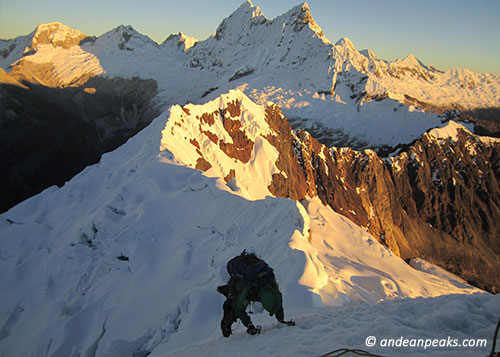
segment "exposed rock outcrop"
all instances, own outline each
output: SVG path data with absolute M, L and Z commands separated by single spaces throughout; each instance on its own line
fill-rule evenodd
M 498 292 L 500 285 L 496 267 L 500 264 L 500 200 L 500 140 L 477 137 L 458 124 L 448 125 L 457 135 L 448 137 L 431 131 L 391 158 L 382 158 L 373 150 L 356 151 L 349 148 L 330 148 L 320 143 L 304 130 L 293 131 L 287 120 L 277 106 L 270 103 L 264 109 L 265 121 L 269 127 L 269 133 L 262 136 L 278 153 L 268 189 L 273 195 L 297 200 L 318 195 L 322 202 L 366 229 L 380 241 L 403 259 L 419 257 L 445 268 L 479 287 L 489 291 Z M 253 154 L 253 145 L 248 146 L 242 123 L 242 103 L 237 101 L 227 103 L 224 108 L 211 114 L 199 114 L 195 117 L 205 125 L 215 126 L 217 121 L 222 121 L 225 133 L 217 134 L 222 137 L 230 134 L 232 141 L 212 140 L 230 158 L 237 159 L 239 163 L 214 156 L 211 150 L 200 152 L 198 142 L 210 142 L 203 136 L 193 144 L 199 157 L 195 167 L 206 170 L 214 166 L 222 168 L 221 177 L 227 182 L 242 179 L 237 173 Z M 176 119 L 185 127 L 202 125 L 188 123 L 191 119 Z M 207 136 L 211 129 L 201 131 L 201 126 L 199 134 Z M 245 157 L 236 156 L 239 152 L 246 153 Z M 184 113 L 189 115 L 189 110 L 183 109 Z
M 269 187 L 270 192 L 279 197 L 286 197 L 292 199 L 299 199 L 303 198 L 308 194 L 313 195 L 307 184 L 304 173 L 297 158 L 294 143 L 296 142 L 290 125 L 277 106 L 271 104 L 266 108 L 265 119 L 273 131 L 280 135 L 269 135 L 265 138 L 274 146 L 280 154 L 276 163 L 277 168 L 281 170 L 281 173 L 274 173 L 273 179 Z
M 500 263 L 500 197 L 499 179 L 500 175 L 500 143 L 496 141 L 484 142 L 476 136 L 463 130 L 458 130 L 458 140 L 438 139 L 427 133 L 404 152 L 390 159 L 383 159 L 371 150 L 359 152 L 348 149 L 327 148 L 319 143 L 306 132 L 298 131 L 300 153 L 298 157 L 307 177 L 308 189 L 316 192 L 323 202 L 360 225 L 365 227 L 376 237 L 403 258 L 420 257 L 432 262 L 460 276 L 477 286 L 490 291 L 499 292 L 500 284 L 497 268 Z

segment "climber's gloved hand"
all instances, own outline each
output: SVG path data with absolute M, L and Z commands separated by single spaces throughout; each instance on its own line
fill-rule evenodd
M 252 323 L 249 327 L 248 325 L 247 332 L 248 334 L 253 335 L 260 334 L 261 330 L 261 327 L 259 326 L 255 327 Z

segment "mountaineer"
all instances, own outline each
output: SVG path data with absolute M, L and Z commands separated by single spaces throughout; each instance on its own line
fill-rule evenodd
M 291 326 L 295 325 L 294 320 L 284 321 L 284 312 L 282 302 L 282 295 L 277 284 L 273 270 L 265 261 L 259 258 L 254 253 L 248 253 L 244 250 L 240 255 L 233 258 L 227 264 L 227 271 L 231 277 L 226 285 L 217 287 L 217 291 L 225 296 L 226 300 L 223 305 L 224 316 L 221 321 L 221 326 L 223 337 L 228 337 L 232 334 L 231 325 L 239 318 L 247 329 L 247 333 L 254 335 L 260 333 L 261 327 L 259 326 L 255 327 L 246 311 L 247 306 L 252 302 L 258 301 L 269 312 L 270 316 L 274 315 L 279 322 Z

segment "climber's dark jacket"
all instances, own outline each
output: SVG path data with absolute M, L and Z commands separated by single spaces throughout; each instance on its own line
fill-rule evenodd
M 252 302 L 259 301 L 265 309 L 269 312 L 270 316 L 274 315 L 278 321 L 282 322 L 284 318 L 284 314 L 282 302 L 282 295 L 275 280 L 268 282 L 262 281 L 255 283 L 250 283 L 240 279 L 231 278 L 228 284 L 230 287 L 232 284 L 232 289 L 233 296 L 231 297 L 232 305 L 237 317 L 241 320 L 243 324 L 247 327 L 252 323 L 250 318 L 246 311 L 247 306 Z

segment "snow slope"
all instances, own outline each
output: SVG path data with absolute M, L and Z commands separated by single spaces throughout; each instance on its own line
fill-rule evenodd
M 451 137 L 451 140 L 456 141 L 458 140 L 458 135 L 459 131 L 464 131 L 471 134 L 470 130 L 462 124 L 458 123 L 454 121 L 450 121 L 440 126 L 429 131 L 429 135 L 433 136 L 439 140 L 444 140 Z M 497 143 L 500 142 L 500 139 L 485 136 L 481 136 L 477 135 L 476 138 L 485 144 Z
M 341 324 L 342 332 L 333 328 L 330 317 L 339 311 L 346 316 L 357 310 L 324 310 L 324 306 L 356 305 L 384 301 L 382 309 L 365 305 L 362 309 L 395 332 L 402 326 L 399 318 L 388 319 L 384 311 L 395 308 L 398 315 L 414 306 L 416 313 L 435 307 L 434 299 L 390 301 L 394 299 L 430 298 L 446 294 L 465 294 L 450 300 L 449 306 L 465 306 L 469 309 L 448 321 L 446 312 L 425 319 L 439 321 L 460 336 L 471 332 L 484 337 L 495 321 L 488 316 L 498 314 L 498 297 L 487 294 L 467 297 L 478 290 L 451 276 L 415 270 L 382 246 L 362 228 L 313 199 L 301 203 L 273 197 L 254 200 L 245 199 L 234 193 L 222 179 L 204 176 L 201 172 L 179 164 L 176 154 L 166 149 L 164 130 L 170 122 L 174 108 L 160 116 L 148 127 L 115 151 L 103 156 L 100 163 L 89 167 L 59 189 L 53 186 L 0 216 L 0 331 L 0 355 L 103 356 L 161 355 L 203 341 L 218 341 L 223 298 L 214 289 L 228 278 L 225 263 L 244 249 L 253 250 L 273 266 L 284 297 L 285 314 L 299 320 L 296 330 L 276 330 L 276 334 L 297 337 L 296 343 L 287 342 L 289 350 L 303 351 L 302 343 L 312 343 L 316 324 L 324 333 L 347 334 L 344 344 L 358 345 L 358 332 Z M 426 324 L 424 320 L 406 329 L 417 336 Z M 258 127 L 259 116 L 247 115 L 248 125 Z M 473 318 L 475 329 L 462 326 Z M 255 319 L 269 325 L 270 321 L 259 315 Z M 246 336 L 237 335 L 231 341 L 245 340 Z M 364 332 L 375 325 L 363 323 Z M 257 353 L 260 344 L 247 351 Z M 310 326 L 313 333 L 301 334 Z M 275 352 L 259 348 L 265 354 Z M 309 243 L 309 228 L 313 234 Z
M 262 317 L 264 332 L 257 337 L 248 336 L 241 328 L 227 340 L 221 337 L 203 341 L 170 353 L 152 352 L 151 357 L 182 356 L 253 356 L 257 355 L 270 356 L 318 356 L 342 348 L 358 349 L 385 356 L 485 356 L 491 351 L 492 341 L 495 325 L 495 319 L 500 313 L 498 299 L 481 294 L 472 296 L 452 295 L 426 299 L 422 298 L 393 301 L 386 301 L 372 305 L 336 307 L 326 307 L 293 311 L 291 316 L 296 320 L 296 327 L 292 328 L 278 326 Z M 487 347 L 439 347 L 438 343 L 445 346 L 449 339 L 460 344 L 466 339 L 487 339 Z M 383 347 L 384 340 L 398 340 L 402 337 L 415 345 L 422 339 L 420 347 Z M 371 336 L 375 337 L 377 341 L 375 347 L 367 347 L 365 340 Z M 421 347 L 431 343 L 435 338 L 437 347 Z

